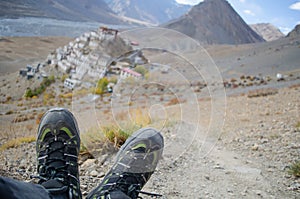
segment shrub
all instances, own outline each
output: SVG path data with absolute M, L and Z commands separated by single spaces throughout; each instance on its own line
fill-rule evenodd
M 64 84 L 65 79 L 66 79 L 70 76 L 67 74 L 63 74 L 61 78 L 61 80 Z
M 105 137 L 112 143 L 114 143 L 114 146 L 119 147 L 121 146 L 132 133 L 133 132 L 127 132 L 121 129 L 118 126 L 114 125 L 110 125 L 112 126 L 107 126 L 102 128 L 102 131 Z
M 6 112 L 5 115 L 9 115 L 15 113 L 11 110 L 10 110 Z
M 94 89 L 94 93 L 98 95 L 102 95 L 103 94 L 107 91 L 107 86 L 109 83 L 108 79 L 105 77 L 101 79 L 100 79 L 97 84 L 96 88 Z
M 142 109 L 133 109 L 131 110 L 130 111 L 131 123 L 131 127 L 132 125 L 134 129 L 132 130 L 138 129 L 138 128 L 134 128 L 134 126 L 140 127 L 139 128 L 144 127 L 152 123 L 152 121 L 146 110 L 144 113 Z
M 130 109 L 128 113 L 128 111 L 123 111 L 118 112 L 115 116 L 115 121 L 118 121 L 118 123 L 109 123 L 104 125 L 100 127 L 92 127 L 87 131 L 82 133 L 81 139 L 84 144 L 81 149 L 82 153 L 101 154 L 111 152 L 111 150 L 116 150 L 117 147 L 119 147 L 125 143 L 126 139 L 136 131 L 142 128 L 150 125 L 157 129 L 161 129 L 162 125 L 169 127 L 174 124 L 168 118 L 168 121 L 163 120 L 153 121 L 149 115 L 147 110 L 138 108 L 139 109 Z
M 25 115 L 17 115 L 12 121 L 12 123 L 17 123 L 27 121 L 31 119 L 31 118 Z
M 75 90 L 73 93 L 73 95 L 77 97 L 78 96 L 83 96 L 89 93 L 90 91 L 90 90 L 83 88 L 79 89 L 81 90 Z
M 38 114 L 37 113 L 36 124 L 40 124 L 40 122 L 42 118 L 42 117 L 44 114 L 44 112 L 42 112 Z
M 289 171 L 288 169 L 288 173 L 296 177 L 300 177 L 300 160 L 298 161 L 297 161 L 291 165 Z
M 295 126 L 295 127 L 300 129 L 300 120 Z
M 29 136 L 31 137 L 22 137 L 14 139 L 8 141 L 2 145 L 1 144 L 0 151 L 1 152 L 10 148 L 14 148 L 19 146 L 23 143 L 30 143 L 35 141 L 37 139 L 33 136 Z
M 178 98 L 173 98 L 166 104 L 167 106 L 179 104 L 186 102 L 186 100 L 181 100 Z
M 54 96 L 53 92 L 49 93 L 45 93 L 43 97 L 43 102 L 44 104 L 48 104 L 50 100 L 51 102 L 51 99 L 55 99 L 55 94 Z
M 238 81 L 234 78 L 233 78 L 229 81 L 231 82 L 233 82 L 231 83 Z
M 260 89 L 252 91 L 249 91 L 248 96 L 249 98 L 258 97 L 263 97 L 271 95 L 274 95 L 278 93 L 278 90 L 277 89 L 273 89 L 269 88 L 270 89 Z
M 61 95 L 62 98 L 71 99 L 73 97 L 73 93 L 71 92 Z
M 50 76 L 50 77 L 43 79 L 43 80 L 38 88 L 35 88 L 33 91 L 31 88 L 27 88 L 25 92 L 25 97 L 28 98 L 32 98 L 34 96 L 38 96 L 43 93 L 46 89 L 48 87 L 53 83 L 55 82 L 55 78 L 54 76 Z
M 144 66 L 140 65 L 138 65 L 138 66 L 134 68 L 134 71 L 139 73 L 143 75 L 144 77 L 148 72 L 148 71 Z
M 12 100 L 12 97 L 11 96 L 7 96 L 6 98 L 6 102 L 8 102 Z
M 34 96 L 33 93 L 33 91 L 29 88 L 27 88 L 25 92 L 25 96 L 26 98 L 30 98 Z

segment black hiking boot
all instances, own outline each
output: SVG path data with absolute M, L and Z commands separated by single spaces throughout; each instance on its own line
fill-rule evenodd
M 81 195 L 79 179 L 78 165 L 77 161 L 80 148 L 80 138 L 77 123 L 72 113 L 65 109 L 61 108 L 55 108 L 46 112 L 43 116 L 39 125 L 38 131 L 36 148 L 38 165 L 37 168 L 39 183 L 43 186 L 53 195 L 62 195 L 70 199 L 81 199 Z
M 139 193 L 145 194 L 158 197 L 162 195 L 144 192 L 141 191 L 141 190 L 153 173 L 163 152 L 164 143 L 162 135 L 154 129 L 150 128 L 145 128 L 137 131 L 129 138 L 125 142 L 120 149 L 116 157 L 116 161 L 99 186 L 94 189 L 87 197 L 89 199 L 111 199 L 134 199 L 138 198 Z

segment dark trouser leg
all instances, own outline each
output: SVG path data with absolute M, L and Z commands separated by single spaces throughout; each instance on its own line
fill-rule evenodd
M 67 199 L 66 194 L 62 195 L 51 195 L 43 186 L 36 184 L 23 182 L 8 178 L 0 176 L 0 197 L 6 199 Z
M 102 195 L 101 197 L 99 196 L 96 195 L 98 194 L 92 195 L 87 195 L 89 196 L 85 199 L 90 199 L 97 198 L 99 197 L 99 198 L 103 198 L 103 197 L 106 199 L 106 198 L 115 199 L 132 199 L 126 195 L 126 194 L 121 191 L 117 190 L 118 191 L 114 191 L 107 194 L 109 195 L 106 197 L 105 197 Z

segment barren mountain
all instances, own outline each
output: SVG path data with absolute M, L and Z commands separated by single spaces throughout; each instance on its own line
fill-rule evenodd
M 286 36 L 289 37 L 295 37 L 300 35 L 300 24 L 299 24 Z
M 276 40 L 285 36 L 278 28 L 273 25 L 269 23 L 260 23 L 258 24 L 251 24 L 250 27 L 262 37 L 267 41 L 271 41 Z
M 113 11 L 121 16 L 124 16 L 140 20 L 149 22 L 155 24 L 163 23 L 175 18 L 179 17 L 183 14 L 187 12 L 191 7 L 191 6 L 179 4 L 174 0 L 163 0 L 165 1 L 157 0 L 126 0 L 128 1 L 120 0 L 107 0 L 108 4 Z
M 195 6 L 185 15 L 176 20 L 170 22 L 162 26 L 168 28 L 173 29 L 183 33 L 199 41 L 204 44 L 241 44 L 248 43 L 261 42 L 265 40 L 249 27 L 226 0 L 205 0 L 205 1 Z
M 69 0 L 13 0 L 11 1 L 0 1 L 0 17 L 10 18 L 27 17 L 38 17 L 51 18 L 63 20 L 78 21 L 94 21 L 112 24 L 118 24 L 125 23 L 117 16 L 116 16 L 103 0 L 79 0 L 75 1 Z

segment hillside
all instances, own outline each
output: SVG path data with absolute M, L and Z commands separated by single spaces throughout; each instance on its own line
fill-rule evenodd
M 289 33 L 288 33 L 287 37 L 296 37 L 300 35 L 300 24 L 299 24 Z
M 43 58 L 48 65 L 40 68 L 40 75 L 28 80 L 17 72 L 0 76 L 1 89 L 0 134 L 0 175 L 30 182 L 37 182 L 39 179 L 31 179 L 37 170 L 35 146 L 36 129 L 43 113 L 53 107 L 64 107 L 72 111 L 78 122 L 81 137 L 82 151 L 78 160 L 79 164 L 81 189 L 84 197 L 101 182 L 106 172 L 111 168 L 115 155 L 113 148 L 119 144 L 118 137 L 108 138 L 103 129 L 114 131 L 115 127 L 125 132 L 133 127 L 152 126 L 160 130 L 164 137 L 165 145 L 162 158 L 153 175 L 143 190 L 148 192 L 162 194 L 164 198 L 233 198 L 300 198 L 300 178 L 290 172 L 299 160 L 300 120 L 299 116 L 300 78 L 299 61 L 300 47 L 300 37 L 279 39 L 275 41 L 241 45 L 210 45 L 204 49 L 195 48 L 194 41 L 170 30 L 149 28 L 133 32 L 128 31 L 115 35 L 110 31 L 102 28 L 82 35 L 76 39 L 60 38 L 56 41 L 52 38 L 2 38 L 0 42 L 3 46 L 0 50 L 0 60 L 5 59 L 13 64 L 19 55 L 26 57 L 26 52 L 30 53 L 34 47 L 37 56 L 41 56 L 39 50 L 53 49 L 47 58 Z M 63 80 L 83 70 L 83 74 L 96 74 L 104 67 L 98 67 L 108 55 L 113 57 L 144 46 L 150 46 L 144 54 L 151 65 L 146 66 L 149 70 L 147 78 L 135 81 L 131 78 L 119 81 L 113 92 L 96 95 L 96 87 L 97 77 L 84 79 L 82 86 L 74 90 L 65 87 Z M 55 81 L 41 95 L 30 97 L 22 96 L 26 88 L 36 86 L 42 90 L 46 69 L 50 69 L 49 78 Z M 210 76 L 219 76 L 211 68 L 216 68 L 221 73 L 220 84 L 212 82 Z M 129 46 L 130 41 L 139 41 L 139 46 Z M 285 77 L 279 81 L 275 76 L 280 72 Z M 201 84 L 202 79 L 207 80 L 208 84 Z M 183 175 L 185 180 L 177 180 Z M 60 49 L 55 46 L 61 42 Z
M 176 30 L 185 34 L 199 41 L 203 44 L 240 44 L 260 42 L 265 40 L 249 27 L 231 6 L 227 1 L 223 0 L 207 0 L 195 6 L 185 15 L 176 20 L 175 20 L 163 25 L 163 27 Z
M 273 25 L 269 23 L 261 23 L 257 24 L 252 24 L 249 26 L 263 38 L 267 41 L 271 41 L 276 40 L 285 36 L 278 28 Z
M 113 12 L 107 5 L 103 0 L 79 0 L 75 1 L 69 0 L 14 0 L 12 1 L 0 1 L 0 17 L 7 18 L 32 17 L 39 17 L 57 19 L 61 20 L 80 21 L 94 21 L 111 24 L 121 24 L 125 22 L 113 13 Z
M 163 0 L 165 1 L 157 0 L 129 0 L 125 1 L 121 0 L 111 0 L 106 2 L 108 2 L 108 6 L 116 13 L 120 16 L 124 16 L 148 22 L 153 24 L 157 24 L 164 23 L 172 19 L 179 17 L 188 11 L 191 7 L 191 6 L 179 4 L 174 0 Z

